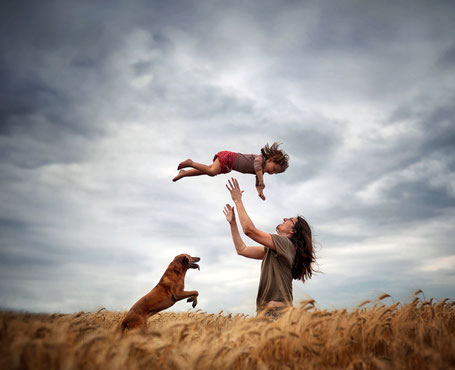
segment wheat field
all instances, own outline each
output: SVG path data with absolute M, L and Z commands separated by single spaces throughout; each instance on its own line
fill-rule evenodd
M 455 368 L 455 302 L 448 299 L 438 302 L 433 299 L 426 300 L 418 296 L 410 303 L 385 304 L 390 296 L 385 294 L 373 302 L 366 301 L 352 310 L 322 310 L 315 307 L 314 300 L 302 301 L 300 306 L 291 309 L 275 320 L 263 316 L 257 317 L 227 314 L 210 314 L 199 311 L 182 313 L 163 312 L 149 318 L 147 332 L 132 331 L 122 335 L 118 325 L 126 312 L 113 312 L 102 309 L 94 313 L 84 312 L 73 314 L 34 314 L 11 312 L 0 312 L 0 369 L 226 369 L 442 369 Z

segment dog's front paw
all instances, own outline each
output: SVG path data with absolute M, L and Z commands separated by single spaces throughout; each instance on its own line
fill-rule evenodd
M 188 297 L 187 302 L 193 302 L 192 305 L 193 308 L 196 307 L 197 303 L 197 296 L 193 296 L 189 298 Z

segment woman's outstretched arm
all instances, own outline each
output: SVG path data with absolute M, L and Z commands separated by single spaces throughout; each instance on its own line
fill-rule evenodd
M 223 212 L 227 220 L 231 227 L 231 233 L 235 248 L 236 248 L 237 254 L 249 258 L 256 259 L 260 259 L 262 260 L 265 255 L 264 247 L 260 246 L 246 246 L 246 245 L 240 235 L 236 221 L 235 215 L 234 208 L 227 204 L 224 208 Z
M 248 215 L 244 207 L 242 200 L 242 195 L 243 191 L 241 191 L 238 183 L 237 179 L 233 178 L 228 181 L 228 184 L 225 185 L 229 191 L 237 209 L 238 214 L 241 225 L 244 233 L 249 237 L 255 241 L 266 247 L 271 249 L 276 250 L 273 240 L 270 234 L 256 228 L 254 224 Z

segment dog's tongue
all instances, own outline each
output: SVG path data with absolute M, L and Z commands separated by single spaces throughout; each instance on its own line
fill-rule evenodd
M 190 268 L 197 268 L 200 272 L 200 268 L 198 264 L 194 263 L 193 262 L 190 266 L 192 267 Z

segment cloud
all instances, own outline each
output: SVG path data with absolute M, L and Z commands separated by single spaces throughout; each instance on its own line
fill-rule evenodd
M 308 282 L 294 284 L 296 301 L 310 295 L 322 306 L 351 306 L 382 290 L 403 299 L 421 287 L 438 299 L 453 295 L 451 267 L 454 212 L 454 176 L 453 41 L 450 37 L 454 15 L 452 2 L 398 4 L 349 2 L 337 5 L 332 2 L 192 2 L 163 3 L 136 0 L 128 3 L 113 1 L 107 9 L 103 4 L 42 1 L 39 5 L 5 2 L 0 20 L 0 157 L 0 239 L 1 273 L 0 296 L 5 308 L 67 312 L 99 308 L 127 309 L 134 301 L 153 287 L 174 255 L 185 252 L 201 256 L 201 271 L 188 275 L 187 285 L 200 291 L 200 307 L 205 310 L 253 313 L 260 263 L 236 256 L 221 207 L 230 200 L 224 186 L 229 176 L 187 178 L 172 184 L 178 162 L 188 158 L 207 164 L 220 149 L 258 154 L 263 144 L 279 141 L 290 156 L 290 169 L 278 176 L 265 176 L 267 202 L 258 200 L 252 176 L 238 174 L 248 212 L 258 227 L 271 233 L 283 217 L 302 213 L 312 225 L 323 272 Z M 182 302 L 175 310 L 188 309 Z

